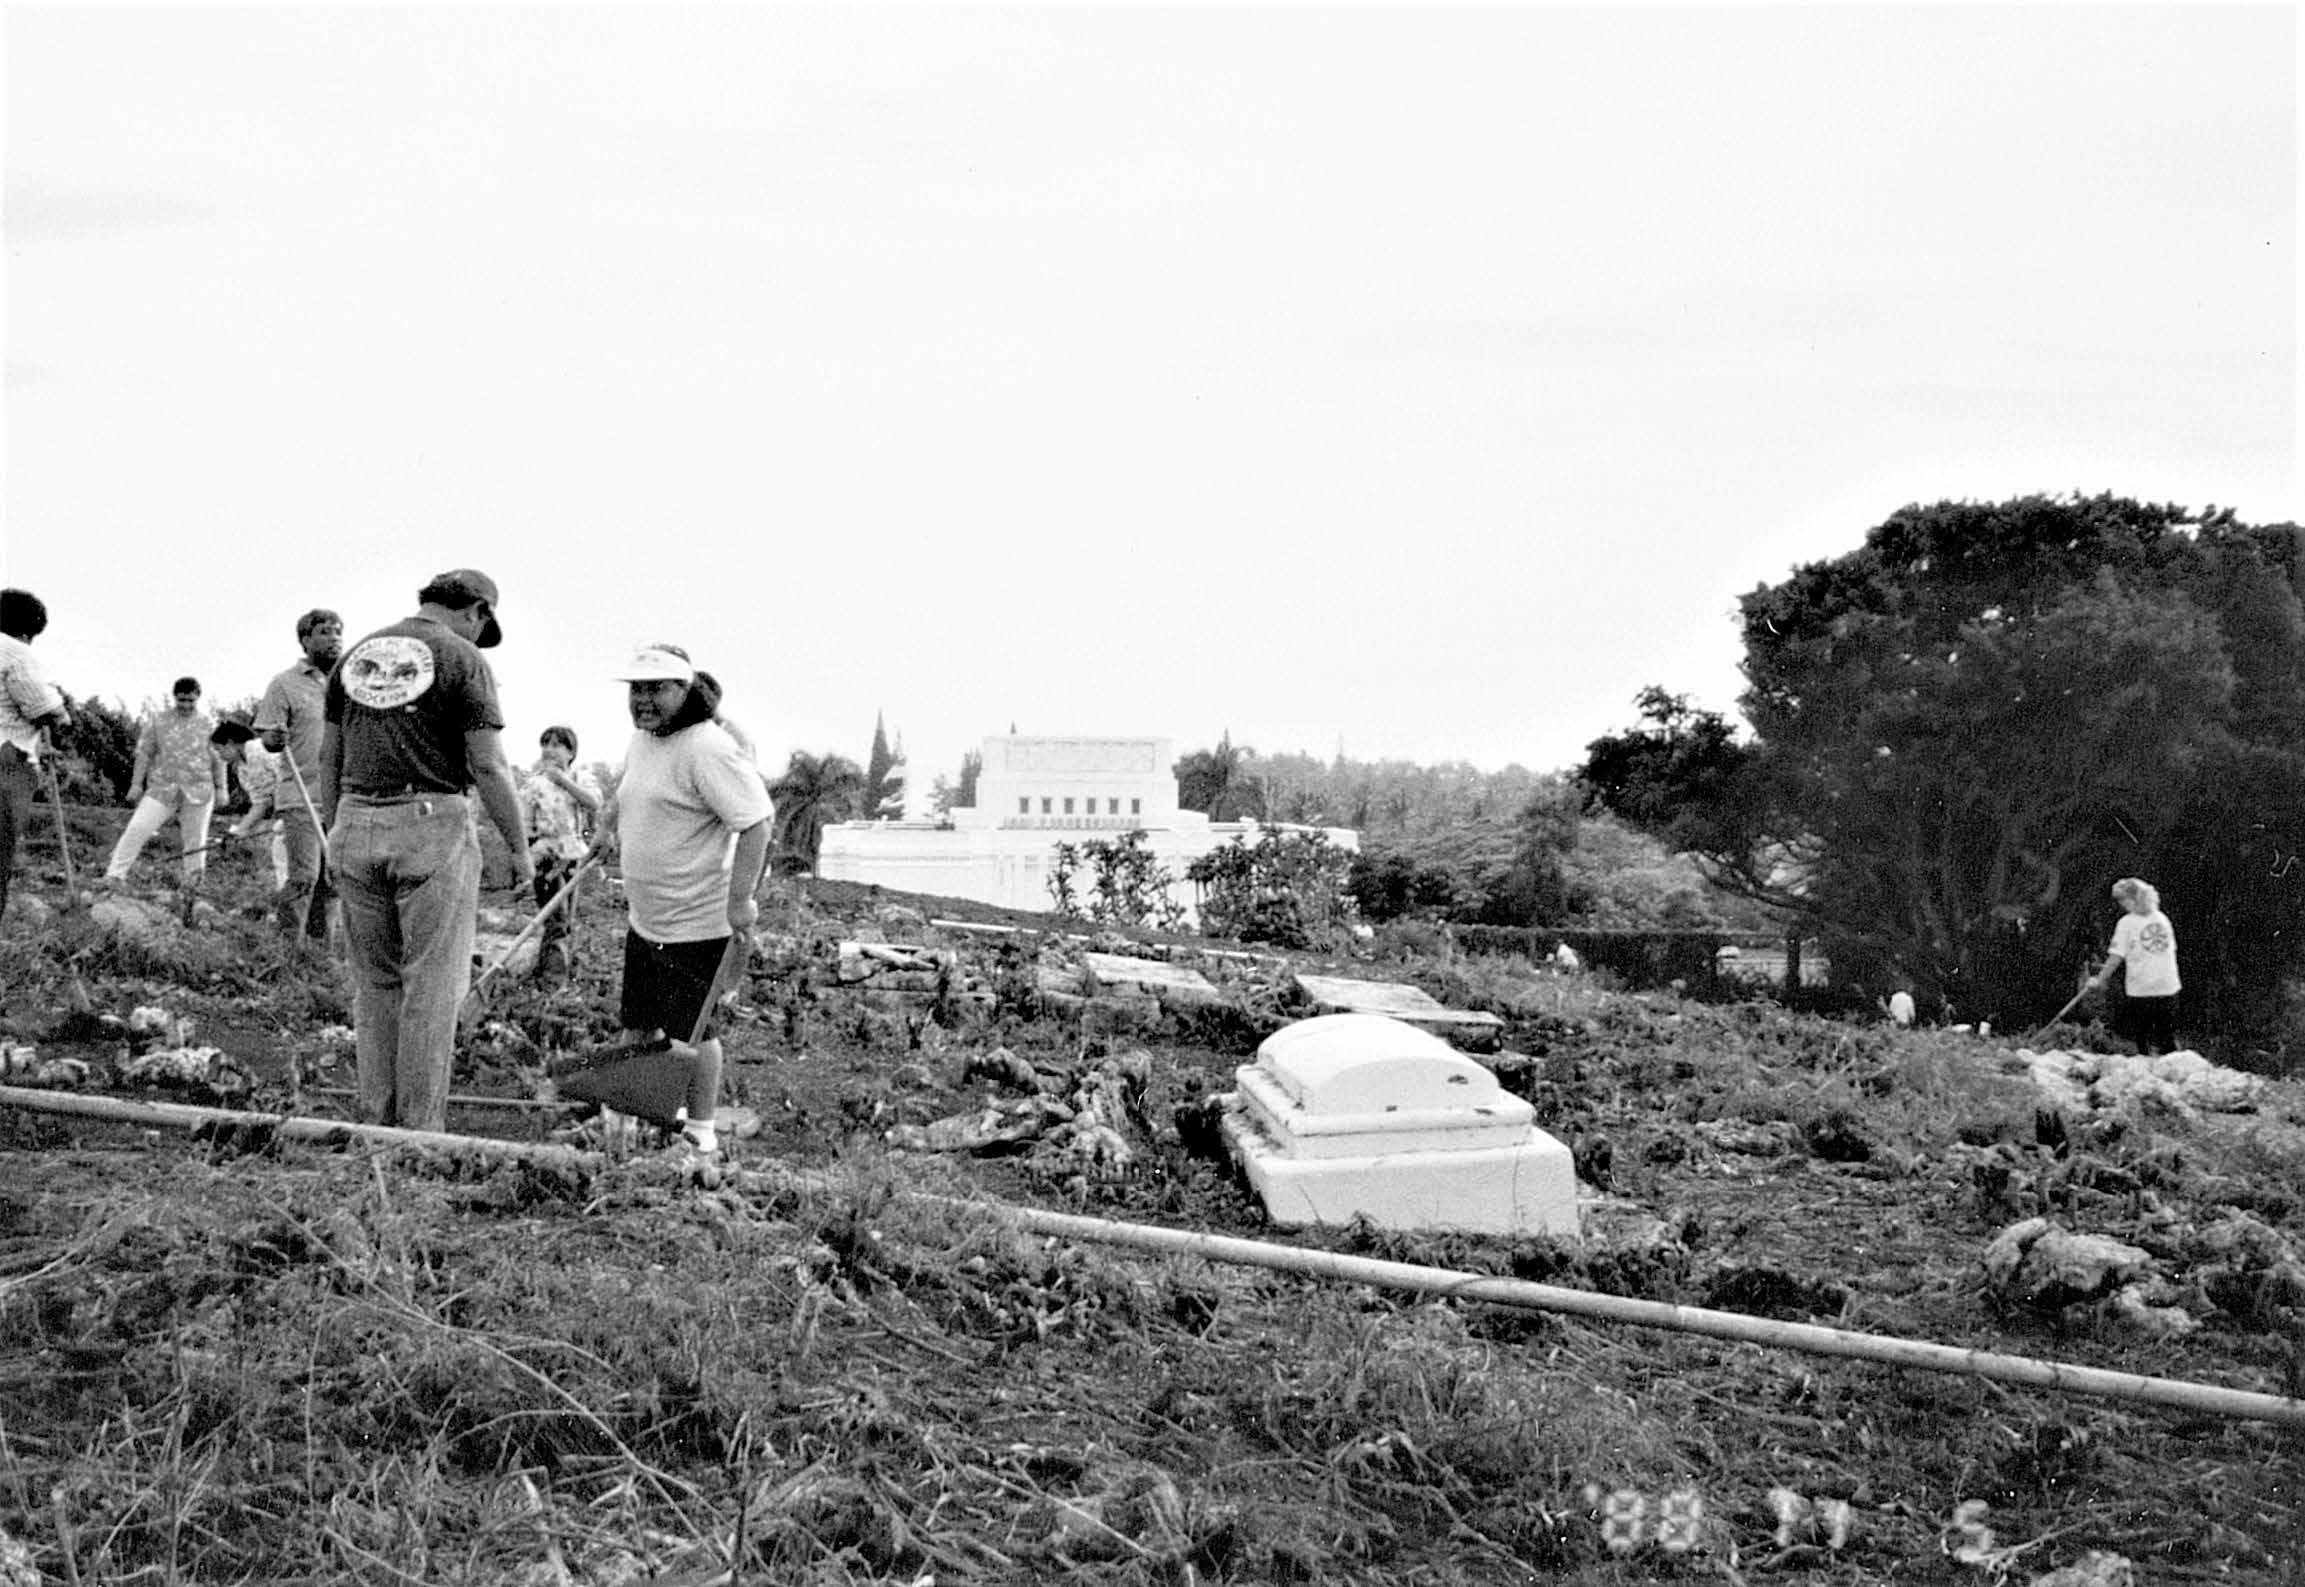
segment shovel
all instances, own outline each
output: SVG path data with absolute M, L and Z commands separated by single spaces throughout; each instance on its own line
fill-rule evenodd
M 594 1103 L 669 1129 L 675 1127 L 687 1099 L 696 1048 L 710 1037 L 723 998 L 745 968 L 749 958 L 750 934 L 734 933 L 717 967 L 689 1041 L 654 1049 L 638 1049 L 622 1044 L 567 1061 L 571 1070 L 556 1077 L 557 1096 L 564 1101 Z

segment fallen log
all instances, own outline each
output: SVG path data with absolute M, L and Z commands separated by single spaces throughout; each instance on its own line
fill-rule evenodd
M 2305 1399 L 1942 1345 L 1936 1343 L 1588 1292 L 1435 1267 L 959 1198 L 913 1193 L 899 1199 L 955 1213 L 1005 1219 L 1026 1232 L 1123 1248 L 1645 1327 L 2144 1404 L 2224 1418 L 2305 1427 Z M 496 1141 L 448 1134 L 175 1104 L 149 1103 L 0 1086 L 0 1106 L 181 1129 L 226 1122 L 276 1127 L 291 1138 L 337 1145 L 346 1139 L 577 1166 L 599 1163 L 600 1156 L 564 1146 Z M 747 1170 L 722 1180 L 748 1190 L 825 1189 L 823 1178 L 782 1169 Z

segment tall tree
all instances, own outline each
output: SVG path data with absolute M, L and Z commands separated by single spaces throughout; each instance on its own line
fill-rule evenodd
M 814 873 L 825 828 L 834 822 L 856 818 L 862 807 L 866 773 L 853 761 L 833 753 L 817 756 L 794 750 L 785 773 L 768 787 L 776 809 L 771 851 L 776 868 L 783 873 Z
M 2249 890 L 2246 900 L 2177 888 L 2176 879 L 2258 862 L 2291 837 L 2305 798 L 2305 626 L 2297 529 L 2243 527 L 2232 516 L 2118 498 L 2035 498 L 1906 507 L 1869 533 L 1860 549 L 1755 590 L 1742 601 L 1748 689 L 1741 703 L 1756 736 L 1742 789 L 1756 818 L 1711 851 L 1722 875 L 1753 896 L 1798 907 L 1836 937 L 1836 964 L 1877 963 L 1990 1018 L 2025 1019 L 2064 999 L 2075 963 L 2099 949 L 2111 915 L 2104 888 L 2123 873 L 2156 879 L 2188 945 L 2187 979 L 2200 1003 L 2256 1009 L 2305 947 L 2305 875 Z M 2240 784 L 2260 807 L 2253 829 L 2230 802 Z M 2254 940 L 2232 951 L 2243 920 Z
M 974 808 L 978 783 L 983 767 L 982 751 L 970 750 L 963 753 L 957 782 L 948 779 L 941 773 L 934 778 L 930 796 L 930 808 L 938 816 L 948 815 L 955 808 Z
M 876 723 L 865 773 L 865 784 L 862 796 L 862 809 L 867 819 L 901 819 L 905 812 L 905 773 L 901 734 L 892 750 L 882 715 L 876 712 Z
M 1262 784 L 1254 773 L 1255 750 L 1233 746 L 1227 729 L 1214 749 L 1190 751 L 1174 765 L 1180 808 L 1205 812 L 1212 821 L 1228 822 L 1265 814 Z
M 1746 751 L 1736 740 L 1734 727 L 1719 713 L 1691 707 L 1687 698 L 1651 684 L 1635 696 L 1643 726 L 1592 740 L 1577 777 L 1592 803 L 1679 849 L 1733 847 L 1738 835 L 1733 824 L 1740 807 Z

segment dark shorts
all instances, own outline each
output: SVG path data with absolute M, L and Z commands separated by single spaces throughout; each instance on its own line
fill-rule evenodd
M 718 967 L 729 945 L 730 937 L 694 942 L 655 944 L 628 929 L 624 951 L 619 1023 L 628 1031 L 661 1030 L 676 1040 L 688 1041 L 704 1008 Z

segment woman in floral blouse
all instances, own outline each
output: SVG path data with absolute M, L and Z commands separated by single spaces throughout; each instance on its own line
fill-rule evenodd
M 208 828 L 212 814 L 228 795 L 225 764 L 211 738 L 215 723 L 200 707 L 201 686 L 196 678 L 182 677 L 172 685 L 172 709 L 157 713 L 145 726 L 137 742 L 132 776 L 126 796 L 135 809 L 108 862 L 104 880 L 115 885 L 124 883 L 141 851 L 173 814 L 177 821 L 182 881 L 186 888 L 198 887 L 204 876 Z

